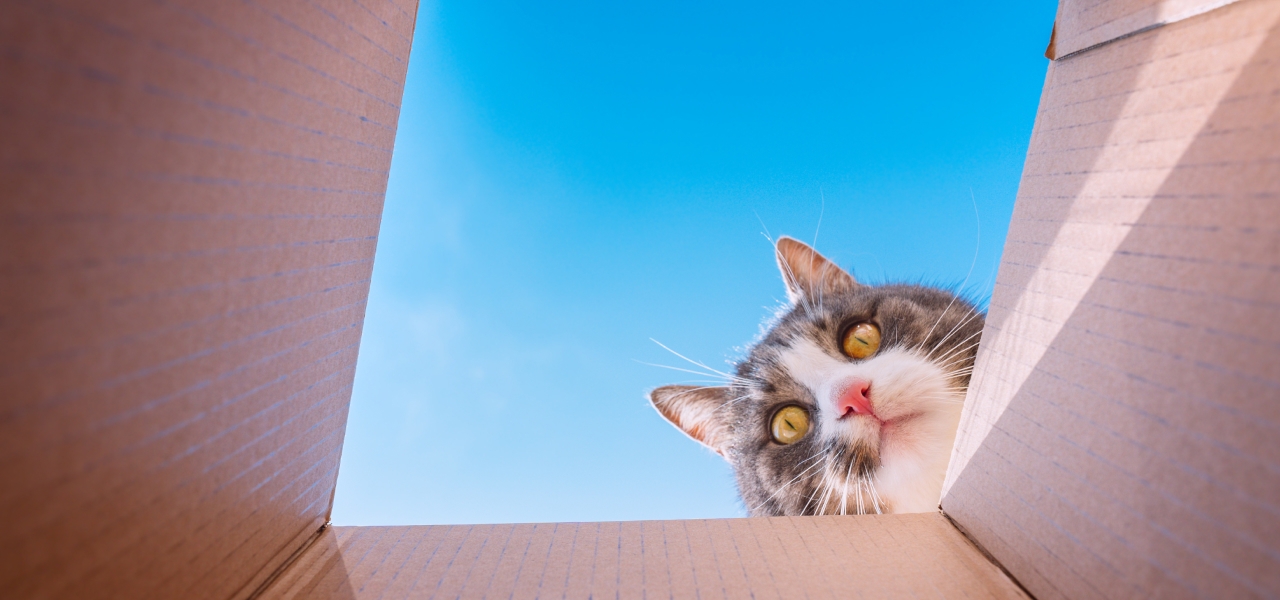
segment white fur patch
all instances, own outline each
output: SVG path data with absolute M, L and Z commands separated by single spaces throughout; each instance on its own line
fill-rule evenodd
M 964 394 L 954 390 L 945 371 L 916 353 L 902 349 L 889 349 L 863 361 L 853 362 L 831 356 L 810 340 L 801 339 L 781 353 L 781 362 L 793 379 L 806 387 L 817 401 L 819 428 L 825 438 L 842 438 L 879 447 L 881 463 L 872 480 L 880 497 L 887 501 L 894 512 L 931 512 L 938 508 L 943 481 L 959 421 Z M 879 421 L 869 416 L 852 416 L 842 419 L 837 412 L 837 396 L 852 377 L 871 382 L 868 397 Z

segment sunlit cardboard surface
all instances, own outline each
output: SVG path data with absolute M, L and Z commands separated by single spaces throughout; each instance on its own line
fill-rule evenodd
M 1280 590 L 1278 448 L 1277 344 L 1280 340 L 1280 184 L 1280 2 L 1243 1 L 1051 63 L 942 506 L 1038 598 L 1076 598 L 1181 594 L 1244 597 Z

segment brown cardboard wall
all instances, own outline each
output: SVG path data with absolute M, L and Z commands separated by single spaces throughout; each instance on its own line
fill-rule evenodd
M 0 597 L 244 597 L 326 520 L 334 485 L 416 8 L 414 0 L 252 0 L 243 2 L 65 0 L 0 4 L 0 189 L 4 193 L 0 229 L 0 507 L 8 522 L 0 532 Z
M 1055 54 L 1049 58 L 1065 57 L 1072 53 L 1155 27 L 1192 17 L 1231 3 L 1237 0 L 1065 0 L 1060 2 L 1055 31 Z
M 1022 592 L 937 513 L 912 515 L 504 525 L 330 528 L 268 591 L 263 599 L 312 598 L 337 600 L 427 598 L 563 598 L 880 598 L 903 597 L 930 598 L 1023 598 Z
M 1280 592 L 1280 322 L 1280 20 L 1280 1 L 1247 0 L 1055 61 L 1049 71 L 942 507 L 1036 596 L 1042 598 L 1277 596 Z M 1059 15 L 1095 8 L 1066 1 Z

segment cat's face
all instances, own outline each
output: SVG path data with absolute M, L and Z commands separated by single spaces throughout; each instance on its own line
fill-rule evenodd
M 663 386 L 649 395 L 658 412 L 682 430 L 726 458 L 734 468 L 743 501 L 752 515 L 849 514 L 883 512 L 922 512 L 936 510 L 984 318 L 971 304 L 943 290 L 911 285 L 865 286 L 804 244 L 785 237 L 777 243 L 777 256 L 792 304 L 737 367 L 729 385 L 722 387 Z

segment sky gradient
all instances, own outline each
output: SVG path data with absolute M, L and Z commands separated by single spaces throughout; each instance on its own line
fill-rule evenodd
M 727 464 L 668 425 L 649 406 L 644 393 L 655 386 L 706 378 L 655 366 L 691 367 L 652 341 L 725 371 L 786 298 L 767 237 L 787 234 L 811 243 L 865 283 L 912 280 L 960 288 L 980 303 L 990 295 L 1047 64 L 1043 56 L 1056 6 L 1051 0 L 1005 3 L 838 3 L 651 2 L 629 7 L 593 2 L 423 2 L 419 13 L 379 241 L 333 515 L 338 525 L 372 525 L 743 517 Z

